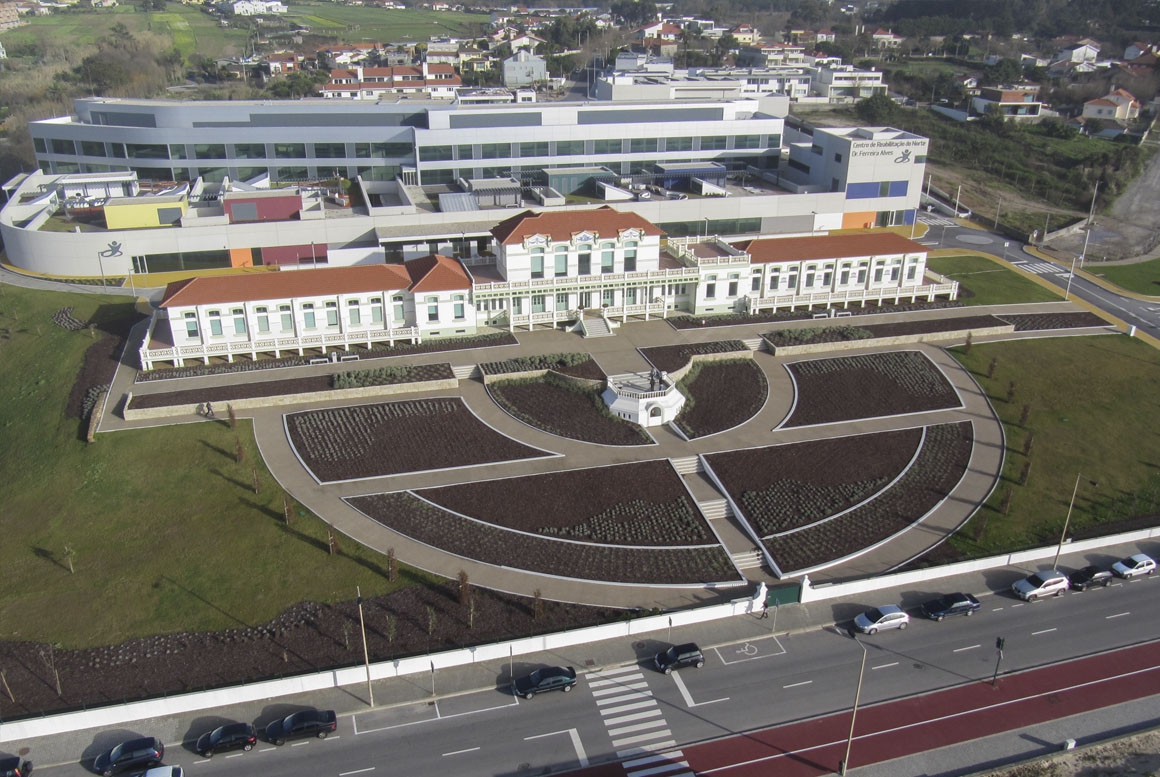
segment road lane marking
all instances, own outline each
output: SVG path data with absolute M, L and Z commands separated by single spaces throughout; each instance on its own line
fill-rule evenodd
M 1013 603 L 1012 608 L 1025 606 L 1026 602 L 1019 602 L 1021 603 L 1014 604 Z
M 647 681 L 641 681 L 639 682 L 623 683 L 611 688 L 605 688 L 592 691 L 592 695 L 595 697 L 609 696 L 607 695 L 628 691 L 644 689 L 648 687 Z
M 978 644 L 969 646 L 955 649 L 951 652 L 955 653 L 962 652 L 979 648 L 982 645 Z
M 1123 612 L 1115 614 L 1106 616 L 1105 615 L 1105 619 L 1112 619 L 1126 616 L 1131 614 L 1128 612 Z
M 668 729 L 665 729 L 620 739 L 613 739 L 612 745 L 618 748 L 626 745 L 630 745 L 656 739 L 660 737 L 668 737 L 672 736 L 672 732 Z
M 562 734 L 568 734 L 571 740 L 581 767 L 585 768 L 590 765 L 578 733 L 577 729 L 573 728 L 571 729 L 524 737 L 524 741 L 528 741 Z
M 625 769 L 634 772 L 634 776 L 639 773 L 634 771 L 640 767 L 652 764 L 665 764 L 674 763 L 675 759 L 682 758 L 683 754 L 679 751 L 674 753 L 656 754 L 623 762 L 622 765 Z M 688 766 L 687 762 L 682 762 L 682 766 Z
M 727 701 L 729 697 L 725 697 L 703 702 L 694 702 L 692 697 L 679 674 L 673 674 L 671 676 L 687 706 L 691 708 L 715 703 L 723 701 Z
M 808 680 L 800 682 L 786 685 L 783 685 L 783 689 L 786 689 L 803 686 L 807 685 L 812 684 L 813 680 Z
M 588 673 L 587 677 L 609 677 L 621 674 L 633 672 L 641 672 L 641 667 L 638 665 L 631 665 L 613 669 L 602 670 L 598 672 L 594 672 Z
M 278 749 L 275 747 L 267 747 L 269 748 L 265 748 L 258 751 L 260 753 L 268 752 Z
M 632 691 L 619 696 L 604 698 L 599 698 L 595 699 L 595 703 L 599 706 L 607 704 L 613 704 L 625 702 L 631 700 L 649 698 L 653 697 L 653 691 L 646 689 L 642 690 Z
M 875 670 L 897 666 L 900 662 L 893 662 L 880 665 L 872 666 L 871 669 Z
M 636 709 L 648 707 L 654 707 L 658 705 L 655 699 L 648 699 L 648 700 L 636 702 L 616 707 L 611 707 L 599 710 L 601 716 L 616 715 Z
M 687 761 L 675 761 L 664 765 L 641 770 L 634 770 L 630 771 L 631 777 L 652 777 L 663 774 L 669 773 L 671 777 L 694 777 L 694 773 L 689 770 L 689 766 Z M 675 771 L 680 773 L 673 774 Z
M 616 751 L 616 756 L 621 759 L 633 756 L 637 756 L 647 752 L 654 752 L 664 750 L 669 750 L 676 747 L 675 739 L 659 742 L 642 744 L 634 747 Z
M 1100 678 L 1071 686 L 1053 689 L 996 703 L 992 705 L 963 710 L 945 715 L 856 736 L 854 739 L 863 740 L 942 722 L 969 715 L 991 712 L 1011 705 L 1073 691 L 1077 691 L 1092 686 L 1157 671 L 1158 667 L 1153 666 L 1135 670 L 1111 677 Z M 843 738 L 799 749 L 725 765 L 700 771 L 700 776 L 737 769 L 782 758 L 797 758 L 803 753 L 843 745 L 847 740 Z
M 995 612 L 1000 611 L 1004 609 L 1003 607 L 994 607 L 996 608 L 992 608 L 992 612 Z
M 606 679 L 588 680 L 588 686 L 594 688 L 618 685 L 623 686 L 628 680 L 634 680 L 643 679 L 643 673 L 639 672 L 629 676 Z
M 376 767 L 372 766 L 372 767 L 365 768 L 356 770 L 339 773 L 339 777 L 348 777 L 349 775 L 353 775 L 367 772 L 374 771 Z
M 291 747 L 294 747 L 303 746 L 310 743 L 305 741 L 303 742 L 299 742 L 291 744 Z
M 635 720 L 639 720 L 661 716 L 662 712 L 658 706 L 653 709 L 639 712 L 615 718 L 608 718 L 603 721 L 606 726 L 611 726 L 624 724 Z
M 1038 631 L 1032 632 L 1032 636 L 1036 636 L 1053 632 L 1057 631 L 1057 628 L 1051 628 Z
M 667 730 L 667 722 L 663 718 L 655 720 L 647 721 L 617 728 L 608 728 L 608 734 L 612 737 L 617 737 L 628 734 L 645 731 L 662 727 L 666 727 L 666 735 L 671 735 L 671 731 Z
M 442 754 L 443 757 L 453 756 L 463 754 L 480 750 L 482 748 L 476 747 L 445 753 Z

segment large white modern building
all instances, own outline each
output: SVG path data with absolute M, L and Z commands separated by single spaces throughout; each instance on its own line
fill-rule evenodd
M 39 170 L 6 182 L 0 226 L 9 261 L 18 267 L 54 275 L 87 276 L 275 264 L 353 265 L 439 254 L 469 258 L 494 251 L 492 227 L 525 209 L 567 212 L 592 207 L 593 201 L 616 198 L 618 210 L 637 214 L 673 237 L 713 235 L 751 237 L 914 223 L 928 140 L 894 129 L 823 130 L 787 120 L 787 97 L 719 101 L 473 105 L 405 100 L 378 103 L 328 100 L 192 102 L 91 98 L 76 100 L 76 115 L 30 123 Z

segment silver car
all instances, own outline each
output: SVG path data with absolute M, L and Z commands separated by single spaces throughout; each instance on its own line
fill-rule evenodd
M 866 611 L 860 614 L 855 618 L 854 623 L 858 631 L 868 634 L 874 634 L 882 630 L 897 629 L 901 630 L 907 628 L 910 618 L 902 609 L 894 605 L 886 605 Z
M 1156 562 L 1151 558 L 1144 554 L 1136 554 L 1116 562 L 1112 567 L 1112 571 L 1118 576 L 1125 579 L 1143 575 L 1150 575 L 1156 570 Z
M 1014 594 L 1026 601 L 1030 601 L 1048 596 L 1059 596 L 1068 590 L 1070 584 L 1068 578 L 1062 573 L 1057 570 L 1046 570 L 1036 573 L 1014 583 L 1011 589 Z

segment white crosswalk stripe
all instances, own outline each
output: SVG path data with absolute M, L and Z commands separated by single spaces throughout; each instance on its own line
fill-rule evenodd
M 934 216 L 919 216 L 918 221 L 929 226 L 956 226 L 956 222 L 949 218 L 945 218 Z
M 618 758 L 632 759 L 622 763 L 628 777 L 693 777 L 683 753 L 678 749 L 662 710 L 648 687 L 648 680 L 638 666 L 588 673 L 587 680 Z
M 1070 270 L 1049 262 L 1017 262 L 1013 265 L 1029 273 L 1043 275 L 1052 274 L 1065 276 L 1070 274 Z

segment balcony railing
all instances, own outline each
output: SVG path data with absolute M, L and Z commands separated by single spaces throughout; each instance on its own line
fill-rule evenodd
M 808 308 L 815 306 L 836 306 L 847 307 L 851 303 L 876 302 L 880 304 L 886 301 L 892 301 L 896 304 L 905 298 L 913 302 L 922 299 L 932 301 L 939 296 L 946 296 L 953 301 L 957 296 L 959 282 L 952 281 L 948 283 L 927 284 L 811 293 L 790 293 L 757 298 L 746 296 L 744 300 L 746 310 L 751 313 L 783 309 L 794 310 L 799 307 Z

